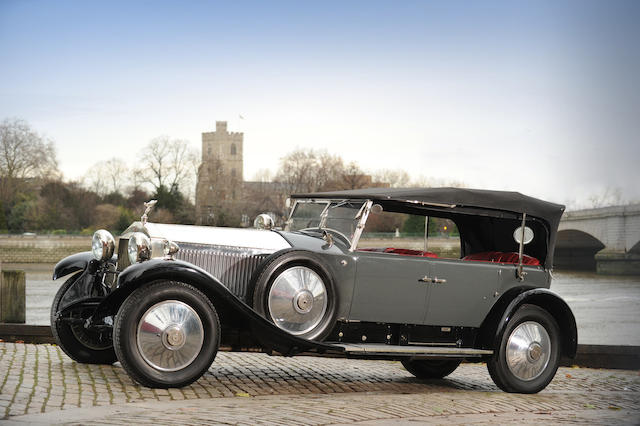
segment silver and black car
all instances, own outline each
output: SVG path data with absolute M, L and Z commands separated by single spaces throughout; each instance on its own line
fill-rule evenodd
M 69 276 L 56 295 L 51 312 L 52 331 L 61 348 L 76 362 L 110 364 L 118 360 L 133 379 L 148 387 L 180 387 L 194 382 L 208 370 L 219 350 L 258 350 L 288 356 L 304 353 L 318 353 L 344 357 L 400 360 L 406 369 L 419 378 L 441 378 L 453 372 L 462 360 L 486 361 L 492 380 L 506 392 L 534 393 L 544 389 L 555 375 L 561 356 L 574 357 L 578 346 L 575 318 L 566 303 L 549 289 L 557 227 L 565 207 L 512 192 L 448 188 L 380 188 L 294 195 L 290 200 L 291 213 L 284 229 L 275 229 L 269 215 L 259 215 L 254 230 L 147 223 L 151 201 L 140 222 L 135 222 L 116 241 L 108 231 L 100 230 L 93 235 L 92 250 L 67 257 L 56 265 L 53 279 Z M 446 229 L 446 238 L 433 238 L 433 233 Z M 404 232 L 411 223 L 418 232 Z

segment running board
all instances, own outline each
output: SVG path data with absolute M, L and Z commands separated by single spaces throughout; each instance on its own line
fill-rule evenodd
M 480 357 L 493 354 L 493 350 L 486 350 L 470 348 L 445 347 L 402 345 L 393 345 L 370 343 L 372 344 L 352 344 L 332 343 L 332 346 L 341 347 L 346 354 L 357 355 L 374 355 L 379 356 L 383 355 L 400 356 L 425 357 Z

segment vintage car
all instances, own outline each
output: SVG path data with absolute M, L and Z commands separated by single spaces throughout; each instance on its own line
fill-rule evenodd
M 566 303 L 549 289 L 557 227 L 565 207 L 512 192 L 448 188 L 379 188 L 293 195 L 289 202 L 291 212 L 284 230 L 274 229 L 271 217 L 260 214 L 254 224 L 259 230 L 147 223 L 151 201 L 140 222 L 135 222 L 116 240 L 103 229 L 94 233 L 91 251 L 70 256 L 56 264 L 53 279 L 70 275 L 55 297 L 51 312 L 52 331 L 60 347 L 76 362 L 109 364 L 118 361 L 133 379 L 148 387 L 182 387 L 195 381 L 209 369 L 219 348 L 230 350 L 261 350 L 270 354 L 290 355 L 314 353 L 346 357 L 399 360 L 410 373 L 421 379 L 441 378 L 451 373 L 464 360 L 486 361 L 492 380 L 506 392 L 534 393 L 544 389 L 554 376 L 562 356 L 575 357 L 578 335 L 574 316 Z M 448 257 L 434 253 L 430 224 L 436 219 L 455 231 L 447 241 L 458 252 Z M 403 233 L 375 234 L 381 224 L 408 223 L 417 223 L 420 234 L 404 238 Z

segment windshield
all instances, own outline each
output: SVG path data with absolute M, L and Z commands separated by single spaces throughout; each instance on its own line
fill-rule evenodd
M 324 229 L 337 232 L 341 234 L 351 242 L 352 241 L 360 219 L 361 211 L 365 202 L 361 201 L 297 201 L 292 212 L 287 229 L 290 231 L 298 231 Z

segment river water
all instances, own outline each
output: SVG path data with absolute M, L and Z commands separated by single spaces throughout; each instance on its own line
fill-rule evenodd
M 575 315 L 578 327 L 579 343 L 584 344 L 640 345 L 640 276 L 604 276 L 586 272 L 555 271 L 551 289 L 557 293 L 569 304 Z M 27 281 L 26 294 L 27 324 L 49 325 L 49 315 L 51 303 L 58 288 L 64 280 L 56 281 L 50 280 L 54 264 L 3 264 L 4 269 L 22 269 L 26 271 Z

